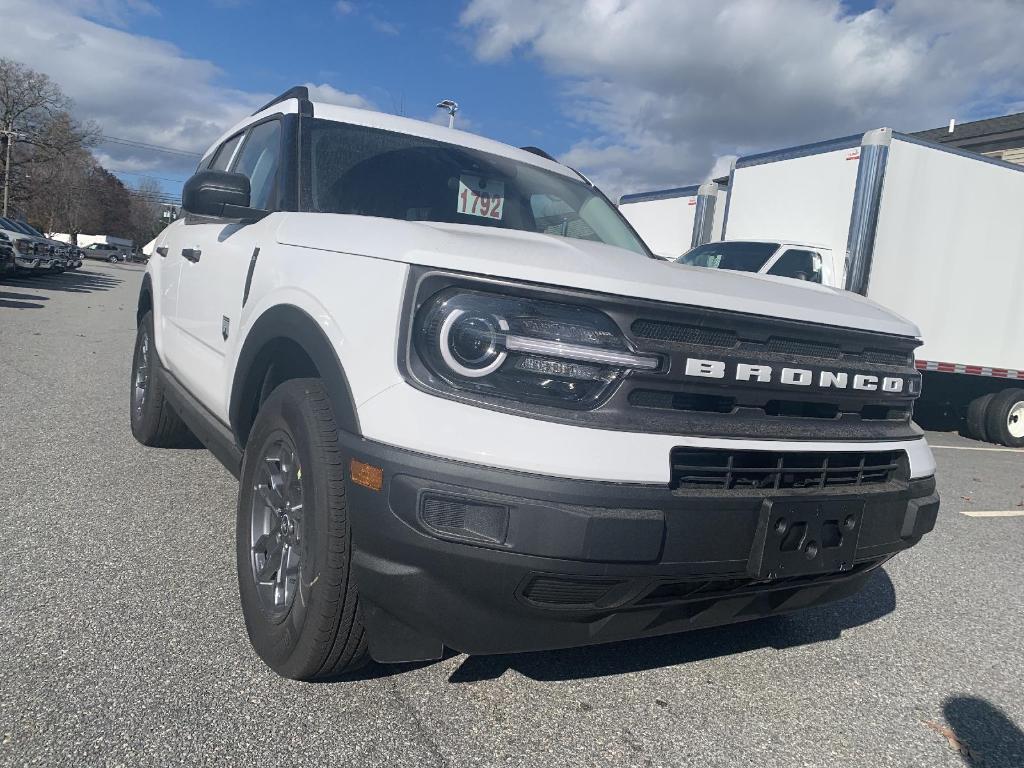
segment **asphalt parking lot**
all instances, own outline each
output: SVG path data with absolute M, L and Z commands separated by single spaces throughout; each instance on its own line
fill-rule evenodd
M 265 668 L 249 648 L 237 603 L 233 546 L 236 482 L 205 450 L 148 450 L 135 443 L 128 428 L 128 389 L 136 297 L 143 266 L 88 263 L 75 274 L 0 281 L 0 539 L 3 543 L 0 588 L 0 765 L 147 765 L 628 766 L 1024 766 L 1024 453 L 995 448 L 948 433 L 933 433 L 943 506 L 935 533 L 876 573 L 866 590 L 842 603 L 783 618 L 671 637 L 587 649 L 506 657 L 453 656 L 426 666 L 372 667 L 360 678 L 316 686 L 283 680 Z

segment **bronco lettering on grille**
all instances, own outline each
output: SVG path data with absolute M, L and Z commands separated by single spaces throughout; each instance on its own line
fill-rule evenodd
M 850 389 L 862 391 L 879 391 L 889 394 L 902 394 L 908 386 L 904 377 L 894 376 L 887 377 L 842 371 L 825 370 L 813 371 L 809 369 L 783 367 L 777 372 L 772 366 L 748 363 L 736 363 L 731 373 L 725 361 L 691 358 L 686 359 L 685 376 L 718 379 L 726 379 L 727 375 L 737 381 L 752 381 L 802 387 L 814 386 L 827 389 Z

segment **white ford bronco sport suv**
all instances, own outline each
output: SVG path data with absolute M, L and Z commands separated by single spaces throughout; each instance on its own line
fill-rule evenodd
M 921 384 L 912 359 L 919 332 L 913 325 L 859 296 L 788 280 L 677 266 L 653 257 L 614 206 L 584 178 L 534 148 L 520 149 L 428 123 L 309 101 L 306 89 L 296 87 L 223 135 L 184 187 L 182 217 L 160 235 L 141 287 L 130 402 L 132 432 L 146 446 L 181 446 L 199 438 L 238 479 L 237 566 L 242 609 L 252 645 L 269 666 L 284 676 L 309 680 L 337 675 L 371 658 L 383 662 L 437 659 L 446 647 L 473 655 L 551 649 L 669 633 L 788 612 L 851 595 L 885 561 L 932 530 L 938 512 L 933 456 L 910 415 Z

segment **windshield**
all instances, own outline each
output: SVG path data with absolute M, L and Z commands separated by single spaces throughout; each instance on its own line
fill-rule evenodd
M 41 234 L 25 223 L 11 219 L 5 219 L 0 219 L 0 225 L 7 229 L 38 237 L 42 237 Z
M 779 247 L 779 243 L 745 242 L 734 241 L 710 243 L 693 248 L 678 259 L 677 263 L 693 266 L 751 272 L 758 272 Z
M 596 241 L 648 255 L 646 249 L 613 205 L 593 188 L 579 180 L 526 163 L 461 146 L 389 131 L 316 119 L 311 122 L 311 177 L 307 208 L 317 212 L 344 213 L 404 220 L 465 224 L 526 231 Z

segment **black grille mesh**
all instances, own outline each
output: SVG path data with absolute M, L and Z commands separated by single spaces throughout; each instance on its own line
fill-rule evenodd
M 838 346 L 828 344 L 773 337 L 768 340 L 766 347 L 768 351 L 773 353 L 830 359 L 839 359 L 842 353 Z
M 726 490 L 741 489 L 770 490 L 856 486 L 885 483 L 895 479 L 899 469 L 902 452 L 892 451 L 868 452 L 795 452 L 741 451 L 677 448 L 671 452 L 672 488 L 682 490 L 705 489 Z
M 701 327 L 674 323 L 640 319 L 632 324 L 631 329 L 635 336 L 660 341 L 665 341 L 674 343 L 721 347 L 734 347 L 737 342 L 737 333 L 727 330 Z

